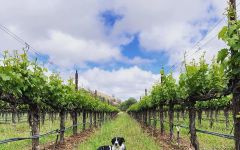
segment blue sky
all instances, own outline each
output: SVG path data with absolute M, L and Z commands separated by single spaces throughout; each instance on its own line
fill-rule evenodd
M 169 66 L 167 65 L 168 59 L 168 57 L 166 53 L 162 52 L 148 52 L 144 51 L 139 42 L 138 35 L 136 34 L 133 39 L 129 44 L 121 46 L 122 50 L 123 50 L 122 53 L 126 56 L 131 59 L 137 56 L 148 59 L 153 60 L 153 63 L 147 64 L 143 64 L 139 66 L 143 68 L 144 69 L 150 69 L 153 73 L 158 74 L 163 65 L 167 70 Z
M 111 10 L 105 10 L 105 11 L 100 13 L 99 16 L 103 22 L 105 26 L 109 29 L 110 29 L 114 26 L 117 21 L 121 20 L 124 16 L 120 14 L 118 14 Z
M 227 5 L 227 1 L 211 0 L 195 0 L 193 4 L 191 0 L 178 1 L 172 0 L 154 0 L 150 1 L 142 0 L 103 0 L 72 0 L 72 2 L 43 0 L 37 3 L 26 0 L 20 1 L 14 0 L 12 1 L 6 1 L 0 7 L 0 23 L 5 26 L 11 31 L 23 39 L 42 55 L 36 55 L 30 50 L 32 57 L 36 57 L 51 71 L 59 71 L 65 81 L 74 74 L 76 68 L 80 73 L 80 86 L 94 90 L 98 90 L 108 94 L 113 95 L 124 100 L 130 97 L 139 98 L 144 92 L 145 88 L 149 89 L 159 78 L 159 71 L 163 67 L 169 72 L 172 67 L 173 76 L 177 79 L 181 69 L 181 62 L 186 51 L 188 61 L 194 58 L 198 59 L 205 50 L 208 63 L 219 50 L 225 46 L 223 42 L 219 41 L 216 36 L 222 26 L 226 25 L 226 20 L 222 20 L 218 25 L 215 24 L 225 16 L 223 14 Z M 26 46 L 21 44 L 4 32 L 0 30 L 0 35 L 1 50 L 12 50 L 21 49 Z M 202 49 L 198 53 L 194 53 L 199 49 Z M 25 8 L 20 7 L 23 3 Z
M 175 66 L 168 64 L 169 58 L 168 54 L 163 50 L 153 51 L 145 51 L 140 42 L 139 41 L 139 33 L 134 33 L 136 34 L 129 35 L 127 35 L 131 37 L 131 39 L 129 43 L 120 45 L 121 50 L 123 55 L 130 59 L 132 59 L 135 57 L 140 57 L 146 59 L 152 60 L 152 62 L 150 63 L 139 64 L 138 66 L 145 70 L 150 70 L 153 74 L 158 74 L 161 68 L 163 67 L 168 71 L 166 72 L 174 71 L 175 67 Z M 100 18 L 103 23 L 106 30 L 106 34 L 109 34 L 114 27 L 117 22 L 122 20 L 123 18 L 124 20 L 124 15 L 120 14 L 118 14 L 112 10 L 107 10 L 105 11 L 100 13 Z M 108 70 L 118 69 L 122 67 L 130 67 L 134 65 L 124 63 L 122 62 L 114 62 L 113 61 L 114 65 L 101 64 L 93 63 L 89 63 L 87 64 L 91 67 L 99 67 L 103 69 Z M 209 28 L 205 28 L 203 29 L 199 29 L 200 37 L 194 36 L 190 39 L 192 44 L 196 44 L 199 40 L 206 36 L 210 29 Z M 214 25 L 215 24 L 221 19 L 217 16 L 212 16 L 211 18 L 207 20 L 210 25 Z M 214 12 L 215 8 L 211 3 L 207 9 L 208 13 Z M 192 25 L 195 26 L 199 24 L 203 23 L 203 20 L 196 20 L 198 21 L 193 21 Z
M 129 35 L 131 38 L 130 42 L 126 44 L 123 44 L 119 46 L 123 55 L 130 59 L 132 59 L 135 57 L 140 57 L 146 59 L 152 60 L 152 62 L 150 63 L 139 64 L 138 66 L 142 68 L 142 69 L 149 70 L 157 75 L 162 67 L 166 68 L 166 70 L 169 70 L 171 66 L 167 64 L 168 60 L 168 56 L 167 53 L 161 51 L 159 52 L 145 51 L 143 47 L 142 49 L 140 42 L 139 41 L 138 33 L 134 33 L 136 34 Z M 100 13 L 100 17 L 106 29 L 106 34 L 109 34 L 114 26 L 117 22 L 124 18 L 124 15 L 118 14 L 115 12 L 111 10 L 107 10 L 105 11 Z M 118 61 L 112 63 L 115 63 L 110 65 L 106 64 L 102 64 L 94 63 L 89 62 L 88 65 L 91 67 L 98 67 L 107 70 L 111 70 L 118 69 L 124 67 L 130 67 L 135 65 L 137 64 L 131 65 L 133 64 L 127 64 L 123 62 L 116 62 Z

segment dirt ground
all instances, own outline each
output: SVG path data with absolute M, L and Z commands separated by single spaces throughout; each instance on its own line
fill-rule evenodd
M 159 143 L 160 146 L 165 150 L 165 149 L 168 150 L 193 150 L 190 145 L 190 143 L 181 138 L 179 139 L 179 143 L 178 145 L 177 140 L 174 136 L 173 139 L 173 141 L 170 141 L 169 135 L 165 133 L 162 136 L 159 130 L 155 130 L 154 132 L 154 129 L 149 127 L 141 126 L 144 130 L 146 132 L 155 139 L 156 142 Z
M 77 134 L 78 135 L 73 135 L 69 137 L 65 137 L 65 139 L 64 143 L 59 144 L 59 143 L 57 144 L 54 142 L 49 143 L 43 146 L 42 150 L 73 150 L 75 145 L 76 145 L 86 140 L 93 134 L 95 130 L 89 129 L 88 129 L 84 131 Z

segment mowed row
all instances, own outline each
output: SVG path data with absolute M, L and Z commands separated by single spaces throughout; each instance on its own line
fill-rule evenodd
M 80 150 L 93 150 L 98 148 L 99 146 L 104 145 L 110 145 L 111 143 L 111 139 L 116 136 L 120 136 L 125 138 L 125 144 L 127 149 L 130 150 L 141 150 L 139 149 L 146 150 L 161 150 L 160 145 L 156 144 L 153 138 L 149 137 L 146 133 L 145 134 L 137 122 L 128 115 L 125 113 L 119 113 L 116 119 L 105 124 L 97 131 L 86 141 L 77 146 L 76 148 Z

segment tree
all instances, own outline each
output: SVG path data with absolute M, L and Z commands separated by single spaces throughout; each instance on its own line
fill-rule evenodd
M 137 101 L 135 98 L 130 97 L 130 98 L 122 103 L 121 103 L 119 108 L 121 109 L 119 110 L 125 111 L 132 105 L 138 102 Z

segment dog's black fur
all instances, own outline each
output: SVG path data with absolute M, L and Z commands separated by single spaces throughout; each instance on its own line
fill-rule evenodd
M 102 146 L 97 149 L 98 150 L 111 150 L 112 149 L 111 146 Z
M 98 150 L 109 150 L 116 149 L 117 146 L 121 148 L 121 150 L 126 150 L 126 148 L 124 144 L 122 144 L 126 141 L 125 140 L 123 137 L 115 137 L 111 140 L 112 146 L 102 146 L 97 149 Z

